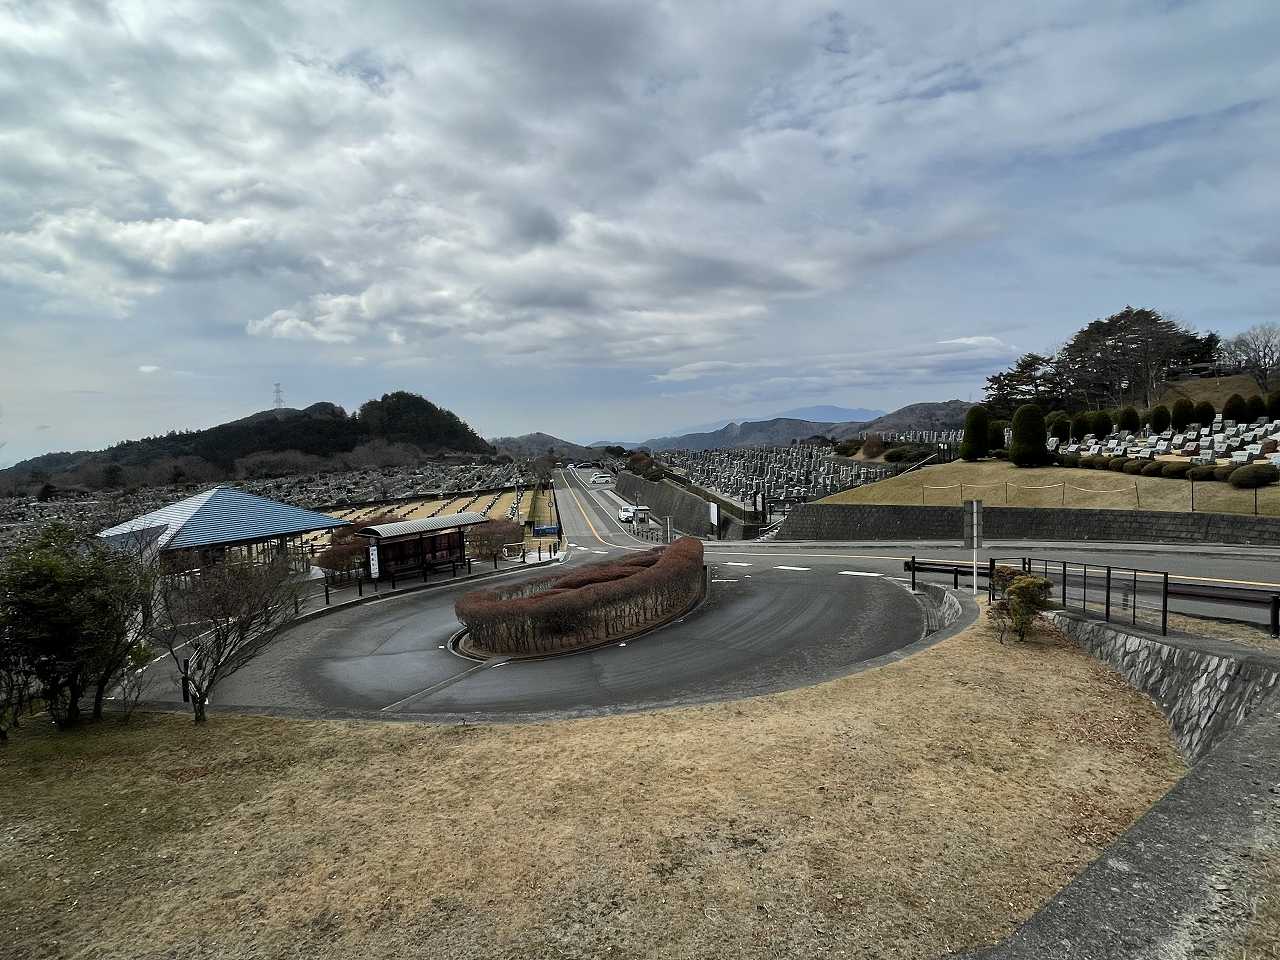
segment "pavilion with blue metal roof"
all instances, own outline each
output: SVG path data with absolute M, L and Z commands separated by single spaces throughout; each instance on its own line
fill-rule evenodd
M 113 544 L 134 548 L 149 554 L 194 551 L 219 554 L 232 547 L 245 547 L 251 555 L 256 544 L 265 544 L 273 553 L 275 549 L 288 550 L 290 539 L 306 533 L 349 525 L 347 521 L 258 496 L 232 486 L 218 486 L 103 531 L 97 535 Z

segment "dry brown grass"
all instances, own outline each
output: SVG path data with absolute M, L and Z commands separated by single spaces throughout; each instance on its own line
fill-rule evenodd
M 1009 506 L 1132 509 L 1185 512 L 1190 510 L 1191 483 L 1184 479 L 1134 476 L 1111 471 L 1059 467 L 1019 468 L 1007 462 L 994 460 L 971 463 L 961 461 L 929 467 L 834 494 L 820 501 L 824 503 L 866 503 L 912 505 L 958 505 L 963 499 L 980 498 L 987 507 L 1000 507 Z M 1235 489 L 1225 482 L 1202 482 L 1194 484 L 1197 512 L 1253 513 L 1254 491 Z M 1258 489 L 1258 508 L 1261 515 L 1280 516 L 1280 485 Z M 1058 484 L 1068 484 L 1065 492 Z
M 1185 397 L 1195 402 L 1207 400 L 1213 404 L 1216 411 L 1220 412 L 1227 399 L 1233 394 L 1238 394 L 1246 399 L 1260 393 L 1257 383 L 1249 376 L 1244 373 L 1216 378 L 1192 379 L 1166 383 L 1159 402 L 1171 406 L 1178 398 Z M 1276 389 L 1280 386 L 1274 381 L 1268 385 L 1270 389 Z
M 735 703 L 601 719 L 517 726 L 438 726 L 217 717 L 205 730 L 163 715 L 66 734 L 22 730 L 0 761 L 0 955 L 7 957 L 637 957 L 926 957 L 997 940 L 1034 911 L 1169 787 L 1183 772 L 1160 714 L 1122 681 L 1059 639 L 1002 647 L 978 626 L 904 662 L 808 689 Z

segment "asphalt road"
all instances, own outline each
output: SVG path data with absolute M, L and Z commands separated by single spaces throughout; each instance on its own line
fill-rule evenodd
M 304 623 L 289 632 L 215 693 L 213 706 L 447 718 L 527 718 L 604 713 L 733 698 L 800 686 L 838 676 L 920 639 L 924 626 L 921 609 L 905 588 L 904 559 L 970 560 L 973 555 L 954 544 L 822 544 L 728 542 L 707 544 L 711 581 L 706 601 L 682 620 L 631 642 L 544 660 L 474 663 L 448 650 L 448 641 L 459 627 L 452 604 L 467 585 L 448 586 L 380 600 Z M 1280 552 L 1227 548 L 1017 543 L 989 545 L 978 557 L 1046 556 L 1117 567 L 1135 566 L 1202 580 L 1272 584 L 1279 590 Z M 621 503 L 611 487 L 586 483 L 591 471 L 557 473 L 558 501 L 571 565 L 653 547 L 632 536 L 616 516 Z M 1265 620 L 1266 610 L 1235 610 L 1187 601 L 1174 609 Z M 1150 590 L 1141 593 L 1139 612 L 1150 622 Z M 548 573 L 540 568 L 507 574 L 517 578 Z M 950 577 L 922 574 L 921 579 L 950 582 Z

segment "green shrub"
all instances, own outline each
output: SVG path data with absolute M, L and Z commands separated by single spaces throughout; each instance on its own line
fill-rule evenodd
M 1237 467 L 1233 464 L 1214 466 L 1214 480 L 1222 482 L 1226 482 Z
M 1008 633 L 1012 631 L 1019 641 L 1023 640 L 1041 613 L 1051 607 L 1052 584 L 1047 578 L 1019 573 L 1008 585 L 1004 591 L 1004 596 L 991 607 L 991 615 L 998 628 L 1000 642 L 1004 643 Z
M 1260 395 L 1253 395 L 1247 400 L 1248 412 L 1248 418 L 1251 423 L 1267 415 L 1267 401 Z
M 1045 419 L 1050 436 L 1058 439 L 1061 445 L 1069 442 L 1071 435 L 1071 418 L 1062 412 L 1055 412 Z
M 1273 420 L 1280 420 L 1280 390 L 1271 392 L 1268 396 L 1266 402 L 1267 410 L 1267 415 Z
M 1172 461 L 1163 463 L 1163 469 L 1160 475 L 1167 478 L 1180 479 L 1185 478 L 1192 465 L 1186 461 Z
M 1186 474 L 1187 478 L 1194 481 L 1214 481 L 1218 478 L 1215 476 L 1216 468 L 1210 465 L 1193 466 Z
M 1159 461 L 1150 461 L 1143 464 L 1140 475 L 1149 477 L 1162 475 L 1165 464 Z
M 1153 432 L 1157 433 L 1161 433 L 1170 427 L 1171 415 L 1169 409 L 1163 405 L 1158 405 L 1150 410 L 1150 425 Z
M 1131 475 L 1139 475 L 1144 465 L 1142 461 L 1134 459 L 1124 464 L 1123 469 L 1123 473 Z
M 994 460 L 1007 461 L 1009 458 L 1009 451 L 1002 447 L 1002 448 L 991 450 L 990 455 Z
M 1006 444 L 1004 431 L 1009 422 L 1002 420 L 990 420 L 988 427 L 988 451 L 992 451 L 1005 448 Z
M 1123 472 L 1126 466 L 1131 462 L 1129 457 L 1115 457 L 1110 460 L 1108 464 L 1108 469 L 1117 472 Z
M 1071 424 L 1071 438 L 1076 441 L 1082 441 L 1086 435 L 1092 432 L 1092 419 L 1090 415 L 1084 411 L 1075 415 Z
M 1183 432 L 1195 418 L 1195 407 L 1190 399 L 1184 397 L 1176 400 L 1171 409 L 1171 427 L 1178 432 Z
M 1081 459 L 1080 454 L 1062 453 L 1058 455 L 1057 459 L 1060 466 L 1071 468 L 1079 468 Z
M 1262 487 L 1277 483 L 1280 479 L 1280 470 L 1270 464 L 1249 464 L 1236 469 L 1229 475 L 1229 482 L 1234 487 L 1245 489 Z
M 1024 404 L 1015 412 L 1012 424 L 1012 437 L 1009 448 L 1009 459 L 1018 467 L 1033 467 L 1047 464 L 1049 455 L 1046 446 L 1047 433 L 1042 412 L 1036 404 Z
M 1199 423 L 1203 427 L 1211 426 L 1214 420 L 1216 413 L 1215 409 L 1212 403 L 1208 401 L 1200 401 L 1195 404 L 1194 411 L 1194 422 Z
M 960 456 L 964 461 L 974 462 L 986 456 L 990 448 L 988 442 L 990 421 L 987 409 L 979 404 L 970 408 L 966 414 L 963 437 L 959 449 Z
M 1121 430 L 1133 433 L 1138 431 L 1141 427 L 1141 423 L 1139 415 L 1136 409 L 1131 406 L 1124 408 L 1120 413 L 1118 419 L 1118 424 Z
M 1240 423 L 1247 421 L 1249 416 L 1248 404 L 1240 394 L 1232 394 L 1224 404 L 1222 412 L 1224 420 L 1231 420 Z
M 1111 433 L 1113 429 L 1113 423 L 1111 415 L 1108 411 L 1100 410 L 1093 415 L 1093 431 L 1099 438 L 1104 437 Z

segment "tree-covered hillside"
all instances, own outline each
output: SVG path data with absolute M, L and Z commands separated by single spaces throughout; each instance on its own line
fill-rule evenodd
M 166 435 L 122 442 L 104 450 L 48 454 L 19 463 L 1 473 L 7 487 L 20 487 L 29 482 L 50 480 L 92 487 L 114 487 L 126 483 L 170 482 L 177 479 L 210 480 L 267 472 L 285 473 L 340 466 L 334 459 L 360 451 L 362 464 L 372 465 L 389 458 L 395 462 L 440 453 L 492 454 L 496 451 L 455 414 L 414 393 L 398 391 L 364 403 L 357 413 L 349 415 L 339 406 L 320 402 L 302 410 L 290 409 L 269 410 L 203 430 L 172 431 Z

